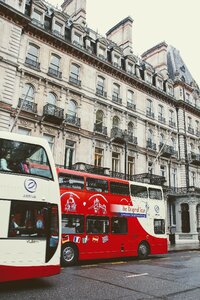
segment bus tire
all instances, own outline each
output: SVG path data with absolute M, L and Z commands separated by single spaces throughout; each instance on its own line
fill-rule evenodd
M 66 244 L 62 245 L 61 252 L 61 265 L 64 266 L 68 266 L 76 264 L 78 260 L 78 250 L 77 246 L 72 243 L 64 243 Z
M 150 252 L 150 248 L 148 243 L 144 241 L 140 243 L 138 247 L 138 255 L 139 259 L 146 259 L 148 256 Z

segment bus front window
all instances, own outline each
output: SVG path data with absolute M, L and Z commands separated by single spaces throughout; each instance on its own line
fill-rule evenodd
M 40 146 L 35 144 L 31 144 L 23 142 L 8 140 L 4 139 L 0 139 L 0 172 L 6 172 L 10 174 L 15 173 L 25 174 L 29 174 L 38 176 L 50 179 L 53 179 L 51 170 L 47 155 L 45 149 Z

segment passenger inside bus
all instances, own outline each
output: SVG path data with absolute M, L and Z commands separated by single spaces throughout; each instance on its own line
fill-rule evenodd
M 10 171 L 12 170 L 8 168 L 8 162 L 9 156 L 8 152 L 4 149 L 1 149 L 0 156 L 0 170 L 6 171 Z

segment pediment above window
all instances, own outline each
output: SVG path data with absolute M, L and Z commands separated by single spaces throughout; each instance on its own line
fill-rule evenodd
M 33 6 L 41 9 L 45 11 L 49 8 L 44 4 L 45 3 L 39 0 L 33 0 L 32 2 Z

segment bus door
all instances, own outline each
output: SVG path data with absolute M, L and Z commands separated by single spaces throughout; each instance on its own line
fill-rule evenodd
M 52 209 L 46 204 L 39 202 L 12 200 L 0 200 L 0 211 L 4 211 L 4 215 L 0 219 L 0 264 L 19 265 L 36 265 L 43 264 L 48 261 L 55 251 L 58 243 L 58 229 L 56 233 L 51 227 L 58 228 L 53 223 L 58 221 L 51 218 Z

